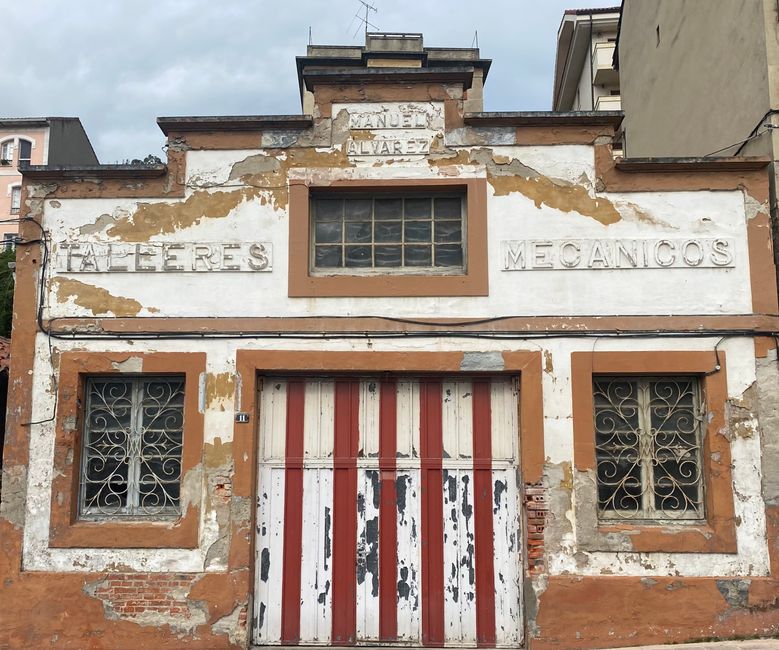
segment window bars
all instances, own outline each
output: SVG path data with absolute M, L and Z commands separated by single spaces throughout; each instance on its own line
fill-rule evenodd
M 595 377 L 593 381 L 595 438 L 599 514 L 602 519 L 620 519 L 662 521 L 699 520 L 704 517 L 701 452 L 704 411 L 702 407 L 698 379 L 694 377 Z
M 177 516 L 180 511 L 180 489 L 184 407 L 184 377 L 147 377 L 137 376 L 129 378 L 105 377 L 87 379 L 86 388 L 86 408 L 81 461 L 80 510 L 81 518 L 96 519 L 118 517 L 162 517 Z

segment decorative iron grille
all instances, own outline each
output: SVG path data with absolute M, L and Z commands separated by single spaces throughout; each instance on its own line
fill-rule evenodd
M 597 377 L 593 380 L 598 499 L 600 517 L 606 519 L 697 520 L 704 518 L 701 452 L 701 431 L 704 417 L 698 380 L 694 377 Z
M 86 387 L 86 406 L 82 453 L 80 507 L 81 517 L 95 519 L 122 516 L 136 517 L 175 516 L 180 512 L 180 488 L 184 401 L 184 379 L 177 377 L 134 377 L 130 378 L 102 377 L 88 379 Z

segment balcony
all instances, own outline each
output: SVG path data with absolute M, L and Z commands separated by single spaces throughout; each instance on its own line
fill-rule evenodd
M 593 83 L 596 85 L 614 85 L 619 83 L 619 72 L 612 67 L 612 62 L 615 49 L 615 42 L 599 42 L 595 44 L 593 55 L 594 63 L 593 67 L 594 71 Z
M 621 110 L 621 97 L 618 95 L 605 95 L 597 98 L 595 106 L 595 111 L 617 111 Z

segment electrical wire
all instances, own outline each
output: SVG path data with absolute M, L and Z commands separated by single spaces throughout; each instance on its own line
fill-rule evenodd
M 777 126 L 770 124 L 763 124 L 764 130 L 756 132 L 745 139 L 704 155 L 703 157 L 709 157 L 727 150 L 738 145 L 741 145 L 737 151 L 732 155 L 736 156 L 741 150 L 746 143 L 763 135 Z
M 16 246 L 40 243 L 42 247 L 42 255 L 38 283 L 38 303 L 36 317 L 38 329 L 47 335 L 47 344 L 51 369 L 51 374 L 54 391 L 54 402 L 51 416 L 44 419 L 22 423 L 22 426 L 29 426 L 47 423 L 54 421 L 57 409 L 59 392 L 57 374 L 55 369 L 52 342 L 52 332 L 44 326 L 43 317 L 45 284 L 49 258 L 49 248 L 47 240 L 47 233 L 40 222 L 32 217 L 28 216 L 18 220 L 21 223 L 29 222 L 35 224 L 40 231 L 41 235 L 39 239 L 25 240 L 16 241 Z

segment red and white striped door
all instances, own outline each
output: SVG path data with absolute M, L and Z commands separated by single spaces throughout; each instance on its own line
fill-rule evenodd
M 518 458 L 518 389 L 511 378 L 268 378 L 263 383 L 260 418 L 254 643 L 319 645 L 390 644 L 437 646 L 515 646 L 522 641 L 522 559 Z

